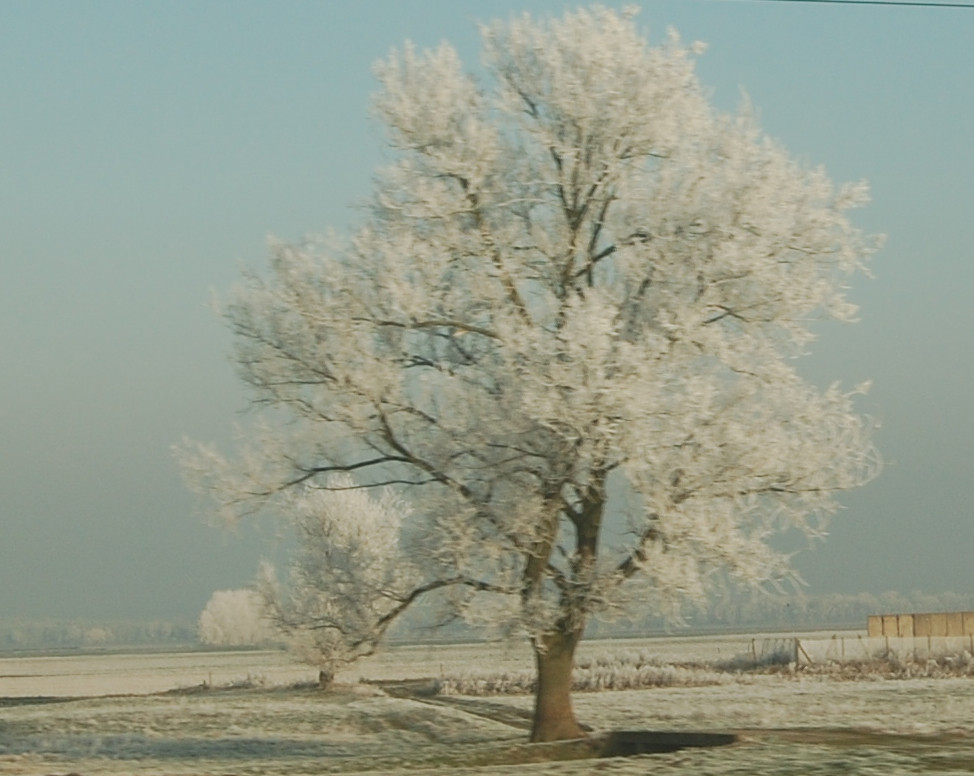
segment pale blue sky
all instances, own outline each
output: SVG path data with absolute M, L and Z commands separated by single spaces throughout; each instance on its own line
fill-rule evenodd
M 245 585 L 253 576 L 267 526 L 231 536 L 203 524 L 177 473 L 169 448 L 184 435 L 223 441 L 247 400 L 228 361 L 229 337 L 207 304 L 211 293 L 230 287 L 242 266 L 261 264 L 267 235 L 291 238 L 352 222 L 350 203 L 367 195 L 372 168 L 382 159 L 381 134 L 368 117 L 372 62 L 408 37 L 423 46 L 450 39 L 472 65 L 478 60 L 475 21 L 518 12 L 559 13 L 571 3 L 539 1 L 169 2 L 5 0 L 0 12 L 0 616 L 195 617 L 214 589 Z M 974 10 L 717 0 L 646 0 L 639 21 L 659 41 L 668 25 L 710 45 L 698 68 L 718 104 L 730 109 L 747 90 L 767 131 L 808 162 L 824 165 L 836 180 L 870 178 L 875 203 L 857 215 L 859 225 L 890 237 L 874 266 L 876 280 L 857 280 L 852 296 L 862 304 L 862 324 L 825 330 L 807 369 L 817 381 L 875 379 L 868 408 L 884 421 L 878 442 L 892 464 L 876 482 L 847 498 L 827 543 L 796 561 L 814 593 L 896 590 L 969 591 L 974 587 L 974 410 L 970 398 L 974 364 L 974 53 Z

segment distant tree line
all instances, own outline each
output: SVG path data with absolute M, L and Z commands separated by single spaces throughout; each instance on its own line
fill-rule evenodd
M 196 621 L 132 620 L 37 619 L 0 619 L 0 651 L 9 652 L 44 649 L 72 649 L 84 650 L 115 649 L 129 647 L 168 647 L 194 645 L 198 644 L 197 627 Z
M 974 592 L 950 592 L 931 594 L 918 591 L 906 594 L 888 590 L 882 593 L 795 595 L 782 596 L 729 593 L 687 613 L 682 626 L 657 615 L 636 616 L 619 621 L 595 621 L 587 630 L 588 638 L 600 638 L 647 635 L 665 630 L 747 629 L 806 630 L 833 628 L 865 629 L 868 616 L 873 614 L 954 611 L 974 611 Z M 134 647 L 248 646 L 273 644 L 278 641 L 264 631 L 255 631 L 254 610 L 248 606 L 223 606 L 245 600 L 243 596 L 227 596 L 232 591 L 222 591 L 208 607 L 209 614 L 197 620 L 153 621 L 126 620 L 0 619 L 0 653 L 45 649 L 95 650 Z M 392 636 L 394 641 L 446 639 L 451 640 L 475 639 L 484 635 L 468 627 L 434 628 L 417 617 L 406 619 Z M 241 615 L 237 630 L 231 615 L 234 610 Z M 211 619 L 214 614 L 219 614 L 217 622 Z
M 865 629 L 868 616 L 875 614 L 956 611 L 974 611 L 974 592 L 963 593 L 951 592 L 932 594 L 917 591 L 905 594 L 893 590 L 878 594 L 868 593 L 846 594 L 778 595 L 731 592 L 713 598 L 695 609 L 687 611 L 683 625 L 692 629 L 766 629 L 798 631 L 837 627 Z M 674 627 L 674 623 L 657 614 L 627 621 L 596 623 L 588 632 L 589 637 L 649 633 Z

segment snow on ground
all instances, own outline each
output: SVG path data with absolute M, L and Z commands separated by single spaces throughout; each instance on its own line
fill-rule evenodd
M 206 684 L 214 686 L 243 682 L 277 685 L 313 680 L 317 671 L 293 662 L 285 652 L 273 650 L 117 655 L 108 654 L 0 658 L 0 697 L 46 696 L 71 697 L 114 694 L 143 694 Z M 533 658 L 527 643 L 397 646 L 352 666 L 339 676 L 343 681 L 408 679 L 459 674 L 469 670 L 520 671 L 533 669 Z M 716 662 L 750 651 L 769 637 L 758 634 L 751 636 L 681 636 L 582 642 L 578 660 L 607 653 L 648 650 L 661 662 Z
M 121 694 L 144 694 L 206 684 L 213 686 L 245 681 L 281 685 L 310 679 L 314 674 L 307 666 L 297 665 L 282 651 L 262 651 L 194 652 L 178 653 L 118 655 L 85 655 L 0 658 L 0 697 L 48 696 L 69 697 Z
M 653 774 L 949 774 L 974 773 L 974 680 L 967 678 L 848 681 L 786 673 L 746 675 L 724 685 L 576 694 L 577 716 L 597 731 L 642 729 L 739 732 L 742 742 L 730 747 L 595 761 L 512 763 L 545 747 L 526 746 L 530 696 L 407 698 L 390 697 L 371 685 L 350 683 L 334 693 L 279 687 L 82 698 L 0 698 L 0 775 L 54 774 L 180 776 L 264 774 L 286 776 L 316 773 L 425 774 L 549 776 L 592 773 Z M 438 668 L 477 659 L 477 648 L 429 648 L 402 654 L 401 677 L 438 675 Z M 6 695 L 13 660 L 0 661 L 0 696 Z M 388 653 L 379 673 L 394 671 L 394 653 Z M 201 684 L 195 675 L 169 685 L 188 687 Z M 117 657 L 102 656 L 101 660 L 134 667 Z M 170 667 L 165 656 L 141 656 Z M 500 654 L 514 666 L 524 656 Z M 478 662 L 483 665 L 493 654 L 483 651 Z M 17 687 L 30 689 L 21 672 Z M 256 655 L 231 666 L 230 674 Z M 83 665 L 96 672 L 102 670 L 89 661 Z M 69 677 L 68 666 L 62 662 L 59 671 Z M 42 687 L 50 678 L 35 677 Z

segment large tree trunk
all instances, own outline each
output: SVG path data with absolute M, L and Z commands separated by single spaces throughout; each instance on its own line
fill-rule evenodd
M 535 642 L 534 647 L 537 669 L 537 685 L 533 726 L 530 741 L 540 742 L 580 738 L 586 735 L 574 716 L 571 695 L 575 651 L 583 630 L 579 628 L 567 628 L 545 636 Z

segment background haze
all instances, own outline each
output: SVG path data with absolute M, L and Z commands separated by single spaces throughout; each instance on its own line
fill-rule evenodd
M 270 525 L 243 526 L 236 537 L 203 524 L 181 481 L 169 448 L 184 435 L 227 444 L 235 417 L 248 403 L 228 360 L 230 337 L 207 301 L 237 280 L 241 266 L 262 265 L 267 235 L 290 239 L 355 223 L 354 203 L 368 196 L 372 169 L 383 160 L 381 132 L 368 117 L 372 62 L 408 38 L 425 47 L 449 39 L 473 67 L 479 50 L 475 22 L 522 12 L 561 14 L 565 3 L 454 0 L 275 3 L 215 0 L 202 4 L 156 2 L 7 0 L 0 11 L 0 616 L 194 618 L 215 589 L 247 585 L 275 533 Z M 725 0 L 644 1 L 638 21 L 658 43 L 672 24 L 686 40 L 708 42 L 697 71 L 721 108 L 733 109 L 746 89 L 768 131 L 797 156 L 825 167 L 836 182 L 868 177 L 875 202 L 854 217 L 865 231 L 888 233 L 888 245 L 873 262 L 876 280 L 858 279 L 850 296 L 861 305 L 862 324 L 825 327 L 804 368 L 816 382 L 875 380 L 866 408 L 883 422 L 877 443 L 891 464 L 877 481 L 847 497 L 827 543 L 795 560 L 813 593 L 972 590 L 974 418 L 969 395 L 974 362 L 974 152 L 974 56 L 974 10 Z

